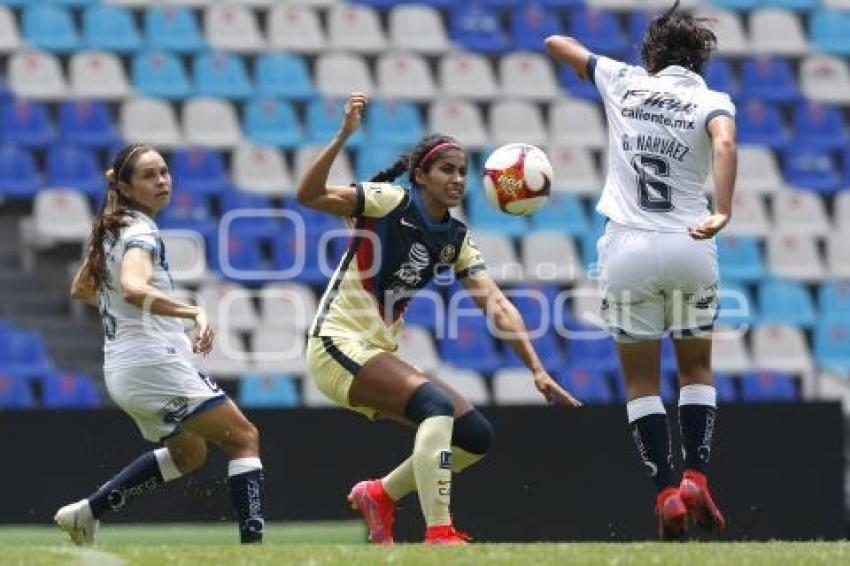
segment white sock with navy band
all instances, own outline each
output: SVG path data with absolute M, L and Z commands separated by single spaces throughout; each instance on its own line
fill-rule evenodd
M 237 514 L 239 526 L 241 543 L 258 543 L 262 542 L 264 526 L 264 476 L 261 460 L 257 457 L 245 457 L 228 461 L 228 483 L 234 508 Z
M 713 386 L 701 384 L 683 386 L 680 391 L 679 402 L 679 416 L 684 464 L 686 469 L 696 470 L 704 474 L 711 455 L 712 444 L 717 415 L 716 402 L 716 390 Z
M 666 412 L 660 396 L 648 396 L 634 399 L 627 403 L 627 414 L 633 438 L 641 458 L 655 484 L 657 491 L 661 492 L 664 488 L 674 485 L 670 436 Z

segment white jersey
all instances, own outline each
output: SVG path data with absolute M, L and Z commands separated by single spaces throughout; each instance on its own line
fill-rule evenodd
M 602 196 L 597 206 L 598 212 L 622 225 L 655 231 L 678 232 L 696 224 L 709 213 L 704 187 L 712 163 L 712 149 L 707 127 L 709 121 L 720 114 L 734 117 L 735 108 L 728 95 L 708 89 L 703 79 L 697 74 L 679 66 L 669 66 L 652 76 L 642 67 L 628 65 L 605 57 L 591 55 L 587 67 L 588 75 L 602 95 L 608 123 L 608 170 Z
M 180 319 L 173 317 L 152 315 L 124 301 L 121 286 L 121 265 L 125 253 L 132 248 L 141 248 L 150 252 L 153 260 L 153 270 L 150 285 L 168 294 L 174 289 L 163 244 L 156 223 L 143 213 L 133 212 L 131 223 L 120 230 L 117 240 L 107 236 L 103 244 L 106 261 L 107 279 L 101 287 L 99 295 L 100 304 L 99 308 L 104 326 L 104 370 L 136 366 L 146 366 L 183 361 L 191 363 L 192 355 L 191 344 Z

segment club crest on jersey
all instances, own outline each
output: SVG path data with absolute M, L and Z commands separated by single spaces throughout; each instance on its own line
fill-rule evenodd
M 452 263 L 455 259 L 457 251 L 455 246 L 451 244 L 447 244 L 441 249 L 439 258 L 441 264 L 448 264 Z

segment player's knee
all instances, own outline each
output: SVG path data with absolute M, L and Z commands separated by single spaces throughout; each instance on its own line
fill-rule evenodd
M 415 391 L 409 400 L 405 409 L 405 416 L 413 422 L 418 424 L 428 418 L 436 416 L 452 416 L 454 409 L 453 403 L 451 397 L 442 389 L 438 386 L 430 382 L 426 382 Z
M 172 460 L 177 468 L 183 475 L 190 474 L 204 465 L 206 461 L 208 452 L 206 443 L 204 441 L 183 446 L 179 449 L 169 449 Z
M 259 454 L 260 438 L 259 432 L 255 425 L 247 420 L 241 432 L 242 439 L 241 441 L 242 449 L 248 452 Z
M 494 437 L 494 430 L 490 421 L 477 409 L 472 409 L 455 420 L 453 429 L 452 444 L 472 454 L 483 455 L 489 451 L 492 445 Z

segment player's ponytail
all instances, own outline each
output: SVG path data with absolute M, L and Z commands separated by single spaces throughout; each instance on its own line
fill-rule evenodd
M 107 271 L 103 244 L 106 238 L 117 239 L 120 229 L 130 223 L 129 214 L 135 207 L 132 201 L 119 190 L 119 182 L 129 183 L 138 157 L 147 151 L 155 151 L 154 147 L 144 144 L 131 144 L 121 149 L 113 160 L 113 166 L 104 173 L 106 180 L 106 192 L 100 210 L 93 220 L 92 230 L 84 248 L 84 255 L 88 261 L 88 272 L 83 274 L 91 288 L 98 289 L 107 282 Z
M 403 174 L 408 171 L 409 161 L 409 157 L 406 153 L 399 156 L 395 162 L 388 168 L 381 171 L 372 177 L 369 181 L 378 183 L 385 182 L 391 182 Z
M 676 0 L 672 7 L 651 22 L 644 38 L 641 48 L 643 64 L 648 72 L 654 74 L 671 65 L 682 66 L 700 75 L 706 62 L 717 45 L 717 37 L 708 26 L 708 18 L 698 18 L 678 12 L 679 0 Z

